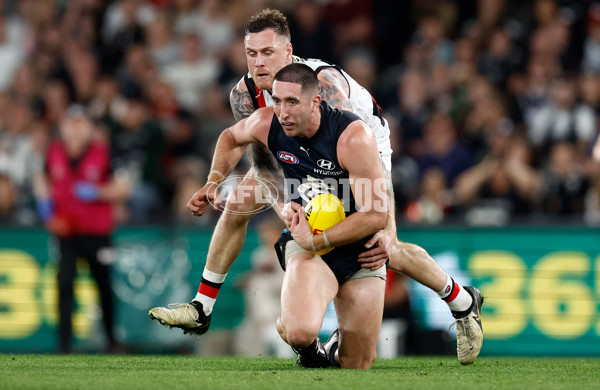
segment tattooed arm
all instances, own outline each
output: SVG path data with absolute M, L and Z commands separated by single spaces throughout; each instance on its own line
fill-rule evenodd
M 347 81 L 340 71 L 332 67 L 333 68 L 325 68 L 318 73 L 319 87 L 320 94 L 323 99 L 332 106 L 341 109 L 347 110 L 356 113 L 358 112 L 353 103 L 349 99 L 349 85 Z
M 238 122 L 245 118 L 250 116 L 255 110 L 252 99 L 243 78 L 242 78 L 231 91 L 230 96 L 230 104 L 235 120 Z M 275 159 L 269 152 L 265 146 L 254 144 L 249 146 L 248 155 L 253 166 L 260 175 L 264 175 L 269 174 L 273 175 L 278 174 L 283 177 L 279 172 L 279 168 Z M 270 182 L 275 182 L 273 177 Z
M 237 122 L 251 115 L 255 111 L 251 96 L 247 88 L 245 83 L 242 78 L 231 91 L 230 96 L 230 104 L 234 117 Z

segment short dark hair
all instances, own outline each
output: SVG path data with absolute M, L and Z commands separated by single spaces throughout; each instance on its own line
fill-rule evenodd
M 261 32 L 267 29 L 273 29 L 277 35 L 285 36 L 289 41 L 291 37 L 288 23 L 286 18 L 280 11 L 271 9 L 266 9 L 251 17 L 245 27 L 244 34 L 246 36 L 251 33 L 256 33 Z
M 293 63 L 284 67 L 276 73 L 273 80 L 278 81 L 294 83 L 302 85 L 301 91 L 303 94 L 307 92 L 314 94 L 318 94 L 319 91 L 318 86 L 318 80 L 317 75 L 311 67 L 301 63 Z

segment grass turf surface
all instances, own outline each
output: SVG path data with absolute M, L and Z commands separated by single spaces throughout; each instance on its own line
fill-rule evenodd
M 0 356 L 0 388 L 9 390 L 18 389 L 79 389 L 84 390 L 105 389 L 200 389 L 292 389 L 296 388 L 319 389 L 416 389 L 458 389 L 473 388 L 496 389 L 577 389 L 598 388 L 600 384 L 600 359 L 556 358 L 479 358 L 473 366 L 460 366 L 453 357 L 409 357 L 392 360 L 377 360 L 371 370 L 310 369 L 296 368 L 293 359 L 180 356 L 38 355 L 4 354 Z

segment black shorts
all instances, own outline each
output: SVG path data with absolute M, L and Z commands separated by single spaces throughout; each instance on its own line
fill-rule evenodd
M 333 272 L 339 284 L 341 285 L 356 273 L 362 269 L 361 265 L 357 260 L 359 254 L 365 250 L 364 245 L 371 237 L 367 237 L 351 244 L 337 247 L 328 253 L 320 256 Z M 285 249 L 288 242 L 293 240 L 289 229 L 285 229 L 275 245 L 275 247 L 280 265 L 285 272 L 285 261 L 286 263 Z

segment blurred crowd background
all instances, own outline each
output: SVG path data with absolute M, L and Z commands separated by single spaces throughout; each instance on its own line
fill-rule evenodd
M 524 222 L 548 222 L 600 224 L 600 169 L 590 153 L 598 135 L 597 113 L 600 109 L 600 2 L 547 0 L 297 0 L 0 0 L 0 219 L 4 224 L 30 226 L 39 224 L 31 179 L 69 106 L 76 103 L 86 107 L 95 124 L 97 135 L 111 145 L 113 172 L 134 184 L 131 198 L 115 209 L 120 224 L 179 223 L 213 225 L 218 215 L 194 219 L 185 208 L 186 201 L 203 184 L 216 140 L 223 129 L 234 123 L 228 99 L 231 88 L 247 70 L 243 42 L 243 29 L 250 16 L 267 7 L 280 9 L 289 18 L 294 54 L 336 62 L 373 94 L 391 125 L 394 154 L 393 167 L 398 222 L 418 224 L 465 223 L 472 225 L 499 225 Z

